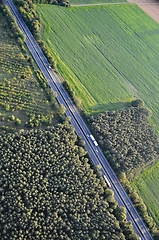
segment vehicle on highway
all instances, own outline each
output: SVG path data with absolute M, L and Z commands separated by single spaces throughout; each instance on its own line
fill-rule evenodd
M 98 144 L 93 136 L 94 135 L 90 135 L 90 139 L 91 139 L 95 146 L 98 146 Z
M 129 198 L 125 192 L 106 159 L 98 146 L 98 145 L 93 136 L 94 141 L 90 136 L 91 134 L 88 129 L 83 120 L 72 103 L 71 108 L 69 108 L 71 100 L 68 100 L 68 96 L 64 92 L 59 90 L 60 87 L 58 85 L 59 81 L 55 74 L 53 74 L 53 69 L 51 72 L 51 67 L 49 67 L 49 64 L 35 40 L 29 31 L 23 20 L 17 11 L 12 1 L 10 0 L 3 0 L 12 11 L 23 32 L 27 35 L 27 39 L 26 43 L 30 51 L 34 57 L 36 62 L 43 73 L 49 84 L 52 89 L 58 93 L 57 98 L 60 104 L 62 104 L 67 108 L 66 115 L 70 117 L 71 124 L 72 124 L 78 134 L 81 135 L 86 142 L 89 140 L 93 143 L 91 147 L 89 143 L 87 147 L 86 145 L 87 150 L 91 157 L 95 165 L 102 163 L 103 165 L 103 176 L 106 174 L 105 169 L 107 169 L 107 173 L 110 179 L 110 182 L 113 181 L 112 189 L 118 202 L 120 206 L 124 206 L 127 210 L 127 215 L 129 220 L 131 220 L 135 231 L 139 236 L 142 236 L 142 239 L 153 240 L 153 239 L 136 210 L 132 204 Z M 98 158 L 95 152 L 96 150 L 98 150 Z M 46 67 L 49 71 L 44 71 Z M 84 137 L 86 133 L 87 138 Z M 95 145 L 95 141 L 96 143 L 97 145 Z
M 103 177 L 106 183 L 109 188 L 111 187 L 111 185 L 106 176 L 104 175 Z
M 51 69 L 51 67 L 52 66 L 48 65 L 48 68 Z

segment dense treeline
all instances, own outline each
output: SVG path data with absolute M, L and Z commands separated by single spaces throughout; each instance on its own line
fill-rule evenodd
M 125 239 L 134 240 L 139 238 L 133 232 L 131 223 L 125 222 L 126 217 L 124 208 L 118 207 L 114 199 L 112 190 L 106 188 L 104 180 L 96 175 L 94 170 L 89 165 L 85 149 L 81 146 L 77 145 L 79 141 L 71 125 L 66 122 L 65 124 L 60 124 L 54 127 L 41 130 L 21 131 L 20 133 L 4 135 L 0 135 L 0 156 L 1 160 L 0 167 L 0 202 L 1 206 L 0 225 L 0 239 L 8 239 L 79 239 L 95 239 L 120 240 Z M 120 225 L 124 225 L 122 230 Z M 116 217 L 119 219 L 119 223 Z
M 20 12 L 23 17 L 24 20 L 30 29 L 37 38 L 38 36 L 39 32 L 40 33 L 42 25 L 41 24 L 40 18 L 39 17 L 34 8 L 32 1 L 30 0 L 22 1 L 24 0 L 16 0 L 14 1 L 18 8 Z
M 32 0 L 33 3 L 38 4 L 45 4 L 43 3 L 51 4 L 55 4 L 68 7 L 69 5 L 69 1 L 67 0 Z
M 63 86 L 72 100 L 75 105 L 80 109 L 81 109 L 81 99 L 78 98 L 75 94 L 75 93 L 72 88 L 68 81 L 65 80 L 63 83 Z
M 158 137 L 155 133 L 148 119 L 150 115 L 149 110 L 143 107 L 142 104 L 139 106 L 135 104 L 138 102 L 132 102 L 132 106 L 128 108 L 123 110 L 111 111 L 107 111 L 95 117 L 90 117 L 89 122 L 93 131 L 97 138 L 107 158 L 113 167 L 117 172 L 124 171 L 128 175 L 131 173 L 136 171 L 157 160 L 159 156 L 159 144 Z
M 14 1 L 19 11 L 27 25 L 33 34 L 38 43 L 45 55 L 53 69 L 57 71 L 56 62 L 54 58 L 50 53 L 48 48 L 46 47 L 44 43 L 41 39 L 41 31 L 42 25 L 40 17 L 39 17 L 34 8 L 34 6 L 32 0 L 25 0 L 27 1 L 20 0 L 16 0 Z
M 26 38 L 22 31 L 20 29 L 15 19 L 11 13 L 9 9 L 6 5 L 1 5 L 0 7 L 1 11 L 6 18 L 10 28 L 15 38 L 18 42 L 21 48 L 23 49 L 23 45 Z
M 134 205 L 138 211 L 140 215 L 145 223 L 148 229 L 151 233 L 154 239 L 157 240 L 159 239 L 159 230 L 157 228 L 156 224 L 151 216 L 149 216 L 146 205 L 144 203 L 141 197 L 137 194 L 136 190 L 132 187 L 130 183 L 126 177 L 126 175 L 125 173 L 121 173 L 120 175 L 119 173 L 119 178 L 121 183 Z

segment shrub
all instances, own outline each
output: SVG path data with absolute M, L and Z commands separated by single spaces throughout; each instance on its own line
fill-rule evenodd
M 19 126 L 20 124 L 21 126 L 21 121 L 18 117 L 17 119 L 16 117 L 15 124 Z

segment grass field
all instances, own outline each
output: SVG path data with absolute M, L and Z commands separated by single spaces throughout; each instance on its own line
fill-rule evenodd
M 128 2 L 125 0 L 126 1 L 122 0 L 121 1 L 119 0 L 70 0 L 70 4 L 75 4 L 73 5 L 78 4 L 89 4 L 102 3 L 106 3 L 121 2 Z
M 139 194 L 143 199 L 145 203 L 159 227 L 159 160 L 156 165 L 155 165 L 150 169 L 146 170 L 144 173 L 140 174 L 140 176 L 135 178 L 132 183 L 137 190 Z
M 54 113 L 48 100 L 46 95 L 43 90 L 40 86 L 29 63 L 20 49 L 14 39 L 11 35 L 10 30 L 7 26 L 6 19 L 0 14 L 0 36 L 1 34 L 0 43 L 0 80 L 0 131 L 4 131 L 17 128 L 25 128 L 26 122 L 30 119 L 30 115 L 38 115 L 39 117 L 43 115 L 43 117 L 47 118 Z M 16 127 L 14 120 L 12 120 L 17 118 L 20 119 L 21 123 L 19 127 Z M 36 71 L 38 69 L 35 65 Z M 10 116 L 15 115 L 12 117 Z
M 138 7 L 135 5 L 118 5 L 74 8 L 67 9 L 55 6 L 39 5 L 37 9 L 43 20 L 45 26 L 43 35 L 43 39 L 58 61 L 58 66 L 64 78 L 70 82 L 77 95 L 81 98 L 84 109 L 88 112 L 101 112 L 107 109 L 116 109 L 122 106 L 124 102 L 130 101 L 133 97 L 139 97 L 143 99 L 148 107 L 153 111 L 153 120 L 159 130 L 159 121 L 158 117 L 159 111 L 159 60 L 159 25 L 154 21 Z

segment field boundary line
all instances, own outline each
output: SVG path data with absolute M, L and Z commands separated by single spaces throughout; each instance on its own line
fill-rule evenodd
M 116 2 L 112 3 L 99 3 L 85 4 L 79 4 L 73 5 L 75 4 L 70 4 L 70 7 L 80 7 L 95 6 L 110 5 L 120 5 L 129 4 L 127 5 L 134 4 L 146 5 L 149 4 L 158 5 L 158 3 L 146 2 Z

